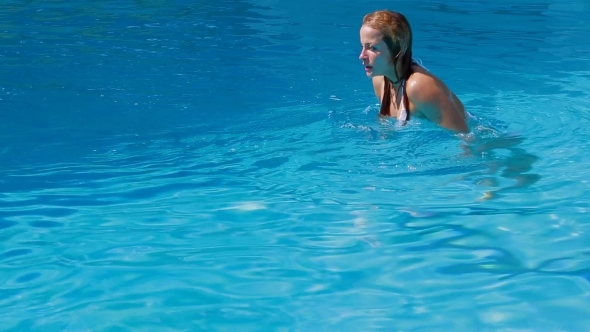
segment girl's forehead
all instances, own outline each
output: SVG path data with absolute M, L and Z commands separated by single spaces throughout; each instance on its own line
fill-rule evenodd
M 360 36 L 363 43 L 379 43 L 383 38 L 383 34 L 379 31 L 375 29 L 366 26 L 362 26 L 360 32 Z
M 369 28 L 368 29 L 362 28 L 360 32 L 361 38 L 364 42 L 378 43 L 379 42 L 384 39 L 383 38 L 383 34 L 377 30 Z

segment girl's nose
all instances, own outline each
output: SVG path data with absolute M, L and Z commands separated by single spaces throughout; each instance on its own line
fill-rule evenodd
M 364 49 L 362 50 L 361 51 L 359 55 L 359 59 L 362 60 L 365 58 L 366 58 L 366 53 Z

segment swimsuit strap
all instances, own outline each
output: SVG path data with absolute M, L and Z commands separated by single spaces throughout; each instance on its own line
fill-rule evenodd
M 401 88 L 400 91 L 401 95 L 400 106 L 398 110 L 398 121 L 402 122 L 403 123 L 407 122 L 409 119 L 409 113 L 406 109 L 405 100 L 405 86 L 406 80 L 404 79 L 401 84 Z
M 384 94 L 381 103 L 380 114 L 385 116 L 389 114 L 389 110 L 392 98 L 391 87 L 392 83 L 388 78 L 384 76 Z M 405 100 L 404 99 L 404 93 L 405 79 L 401 81 L 400 92 L 402 93 L 400 109 L 399 107 L 398 111 L 398 115 L 397 119 L 400 121 L 407 121 L 409 116 L 404 104 Z
M 401 95 L 400 106 L 398 110 L 398 115 L 397 117 L 398 121 L 405 123 L 409 120 L 409 112 L 406 108 L 405 88 L 406 80 L 405 78 L 401 80 L 400 91 Z M 391 81 L 386 77 L 384 77 L 384 94 L 381 105 L 380 114 L 385 115 L 389 114 L 389 109 L 391 102 Z M 429 70 L 423 65 L 421 60 L 412 59 L 412 64 L 419 66 L 424 69 Z

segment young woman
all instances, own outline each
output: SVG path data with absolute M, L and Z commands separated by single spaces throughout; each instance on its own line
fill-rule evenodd
M 437 124 L 444 128 L 460 133 L 467 133 L 469 130 L 463 105 L 457 97 L 440 79 L 433 75 L 424 67 L 412 59 L 412 34 L 410 26 L 406 18 L 401 14 L 393 11 L 381 10 L 368 14 L 364 17 L 360 31 L 360 38 L 362 49 L 359 57 L 365 68 L 367 76 L 371 78 L 375 93 L 381 104 L 380 115 L 396 117 L 400 122 L 405 122 L 411 117 L 424 118 Z

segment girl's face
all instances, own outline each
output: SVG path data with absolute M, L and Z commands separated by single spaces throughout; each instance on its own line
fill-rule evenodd
M 369 77 L 382 76 L 388 76 L 392 74 L 395 78 L 395 70 L 393 65 L 391 62 L 391 55 L 386 43 L 383 40 L 383 34 L 377 30 L 374 29 L 367 26 L 362 26 L 360 30 L 360 40 L 362 48 L 359 58 L 365 68 L 366 75 Z

